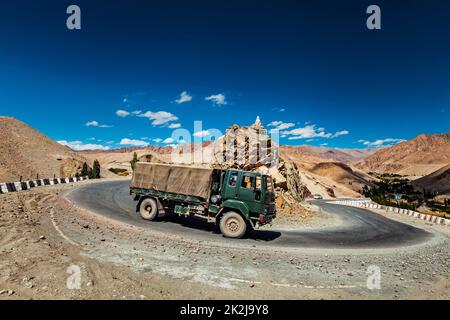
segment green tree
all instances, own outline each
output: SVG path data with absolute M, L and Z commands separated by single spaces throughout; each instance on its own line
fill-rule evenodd
M 132 170 L 134 170 L 135 167 L 135 163 L 139 161 L 138 160 L 137 154 L 135 151 L 133 154 L 133 158 L 130 162 Z
M 93 170 L 93 169 L 89 167 L 88 170 L 88 175 L 89 179 L 94 179 Z
M 81 177 L 88 176 L 89 174 L 89 170 L 88 166 L 86 162 L 84 162 L 82 168 L 80 175 Z
M 93 179 L 99 179 L 100 177 L 100 165 L 98 161 L 99 160 L 94 160 L 92 172 Z
M 366 197 L 370 197 L 371 195 L 369 187 L 366 185 L 364 185 L 362 189 L 362 194 Z

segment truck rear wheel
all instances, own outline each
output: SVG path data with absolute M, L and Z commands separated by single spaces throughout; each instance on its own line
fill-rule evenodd
M 151 221 L 155 219 L 158 215 L 158 208 L 156 200 L 152 198 L 145 198 L 141 203 L 139 209 L 140 214 L 143 219 Z
M 246 223 L 242 216 L 238 213 L 231 211 L 227 212 L 221 217 L 219 225 L 221 233 L 226 237 L 233 238 L 241 238 L 245 234 L 247 227 Z

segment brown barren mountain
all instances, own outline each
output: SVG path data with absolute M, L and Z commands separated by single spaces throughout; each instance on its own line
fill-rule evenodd
M 152 147 L 154 148 L 149 147 L 141 148 L 123 148 L 114 150 L 102 151 L 81 151 L 77 153 L 86 158 L 91 162 L 97 159 L 104 170 L 113 169 L 121 169 L 126 170 L 130 175 L 132 171 L 130 162 L 133 158 L 135 152 L 140 161 L 143 156 L 152 157 L 152 162 L 161 162 L 170 163 L 171 154 L 169 153 L 173 150 L 169 147 Z
M 391 147 L 383 148 L 356 164 L 357 167 L 368 172 L 387 173 L 395 173 L 408 176 L 425 176 L 443 167 L 450 163 L 450 132 L 439 134 L 420 135 L 411 140 L 403 142 Z
M 302 146 L 290 147 L 321 158 L 346 163 L 344 164 L 349 164 L 358 162 L 371 155 L 377 151 L 377 149 L 362 149 L 340 148 L 335 148 L 319 147 L 307 145 L 300 145 Z
M 412 184 L 420 191 L 424 190 L 424 189 L 428 192 L 441 194 L 445 194 L 450 195 L 450 164 L 428 175 L 413 181 Z
M 312 152 L 310 148 L 303 148 L 287 146 L 280 146 L 280 152 L 281 156 L 293 161 L 298 167 L 300 171 L 302 179 L 310 191 L 314 194 L 319 194 L 327 198 L 335 196 L 356 197 L 362 196 L 357 192 L 365 185 L 371 185 L 373 178 L 369 176 L 362 171 L 345 164 L 329 158 L 323 158 Z
M 161 154 L 170 154 L 172 151 L 172 147 L 168 146 L 158 146 L 148 145 L 150 146 L 140 147 L 125 147 L 116 149 L 108 150 L 101 150 L 83 151 L 80 153 L 87 154 L 91 153 L 95 154 L 99 154 L 106 153 L 104 154 L 117 153 L 130 153 L 143 151 L 144 152 L 151 152 Z
M 70 149 L 49 138 L 26 124 L 14 118 L 0 116 L 0 182 L 18 181 L 21 176 L 24 180 L 29 179 L 36 179 L 38 174 L 40 178 L 63 177 L 73 176 L 79 170 L 86 159 Z
M 8 117 L 0 117 L 0 182 L 17 181 L 22 177 L 24 180 L 29 179 L 36 179 L 38 174 L 40 178 L 63 177 L 67 177 L 75 174 L 77 169 L 82 165 L 85 159 L 70 149 L 49 138 L 21 121 Z
M 358 191 L 362 189 L 366 185 L 370 185 L 373 178 L 364 172 L 343 163 L 337 162 L 323 162 L 316 165 L 311 171 L 319 176 L 326 177 L 335 181 L 340 184 L 341 184 L 354 191 Z

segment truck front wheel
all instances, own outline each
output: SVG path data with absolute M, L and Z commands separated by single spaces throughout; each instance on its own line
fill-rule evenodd
M 140 214 L 143 219 L 151 221 L 155 219 L 158 215 L 158 208 L 156 200 L 152 198 L 145 198 L 141 203 L 139 209 Z
M 221 233 L 226 237 L 233 238 L 241 238 L 245 234 L 247 227 L 246 223 L 242 216 L 238 213 L 231 211 L 227 212 L 221 217 L 219 225 Z

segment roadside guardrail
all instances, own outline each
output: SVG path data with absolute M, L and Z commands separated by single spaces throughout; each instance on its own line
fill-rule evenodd
M 428 222 L 437 224 L 450 226 L 450 219 L 445 218 L 427 214 L 420 213 L 412 210 L 395 207 L 380 205 L 370 200 L 362 199 L 364 200 L 347 199 L 343 200 L 339 200 L 332 202 L 337 204 L 370 209 L 377 209 L 384 210 L 387 212 L 391 212 L 395 213 L 408 215 Z
M 39 179 L 23 181 L 14 182 L 0 183 L 0 194 L 21 191 L 30 189 L 35 187 L 52 185 L 70 183 L 86 180 L 90 179 L 87 175 L 83 177 L 59 178 L 43 179 Z

